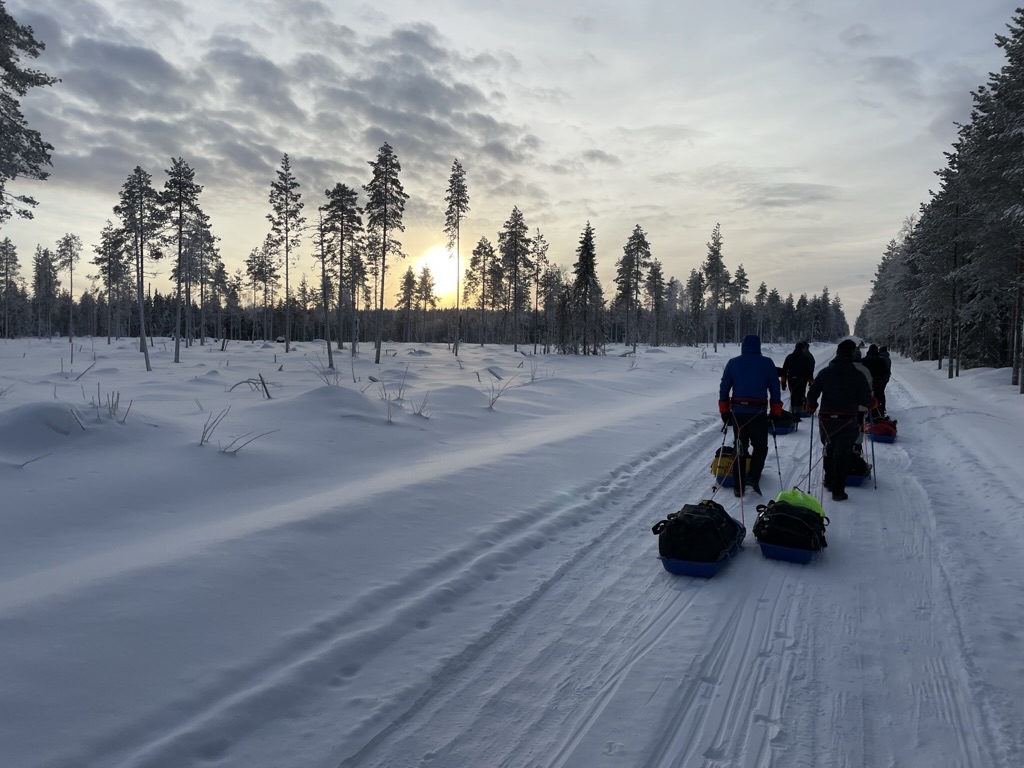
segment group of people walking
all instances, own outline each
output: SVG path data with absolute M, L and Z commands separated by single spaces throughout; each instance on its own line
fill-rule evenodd
M 779 369 L 762 351 L 758 335 L 748 335 L 742 342 L 740 355 L 729 360 L 724 369 L 719 391 L 719 411 L 725 425 L 732 427 L 736 442 L 736 457 L 734 465 L 734 494 L 741 496 L 749 490 L 761 495 L 760 480 L 768 451 L 769 424 L 783 413 L 781 392 L 788 388 L 791 395 L 791 409 L 795 420 L 818 411 L 820 438 L 825 447 L 824 464 L 824 485 L 835 501 L 847 500 L 846 480 L 863 434 L 864 417 L 870 412 L 873 418 L 885 416 L 885 388 L 891 376 L 891 362 L 887 349 L 871 344 L 862 360 L 857 343 L 850 339 L 839 342 L 834 357 L 821 372 L 815 373 L 815 360 L 806 341 L 798 342 Z

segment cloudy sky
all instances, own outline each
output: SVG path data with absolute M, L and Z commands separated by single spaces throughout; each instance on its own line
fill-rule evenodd
M 403 244 L 414 268 L 443 242 L 444 196 L 453 158 L 465 167 L 472 209 L 463 229 L 463 259 L 482 235 L 493 242 L 514 205 L 547 237 L 553 261 L 571 266 L 580 234 L 589 219 L 596 231 L 599 267 L 606 282 L 634 225 L 642 225 L 667 275 L 683 280 L 702 262 L 713 226 L 721 222 L 726 266 L 744 265 L 754 289 L 762 281 L 784 293 L 839 293 L 851 324 L 867 295 L 882 249 L 928 195 L 959 122 L 969 119 L 972 91 L 1003 63 L 994 39 L 1011 19 L 1017 0 L 725 0 L 715 3 L 691 0 L 518 0 L 381 0 L 372 4 L 339 0 L 7 0 L 8 11 L 47 45 L 37 65 L 63 82 L 30 95 L 24 102 L 27 118 L 55 148 L 50 180 L 11 186 L 40 200 L 34 221 L 11 221 L 2 234 L 15 241 L 26 278 L 36 244 L 52 245 L 67 231 L 93 246 L 128 174 L 139 164 L 162 186 L 171 157 L 183 156 L 194 168 L 230 273 L 267 232 L 268 190 L 283 153 L 289 153 L 311 220 L 326 188 L 339 181 L 358 189 L 370 179 L 369 162 L 386 140 L 398 155 L 408 199 Z M 454 260 L 436 260 L 429 261 L 441 289 L 455 280 Z M 299 271 L 312 269 L 308 239 L 300 253 Z

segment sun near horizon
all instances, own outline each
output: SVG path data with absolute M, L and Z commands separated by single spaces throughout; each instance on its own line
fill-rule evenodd
M 423 266 L 428 267 L 433 278 L 439 307 L 455 307 L 457 276 L 457 266 L 454 252 L 448 250 L 445 245 L 440 244 L 431 247 L 417 257 L 412 260 L 412 268 L 418 278 Z M 460 268 L 464 273 L 466 259 L 462 258 Z

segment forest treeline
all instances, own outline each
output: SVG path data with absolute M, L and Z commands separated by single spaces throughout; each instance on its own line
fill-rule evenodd
M 1018 9 L 1008 27 L 1009 34 L 996 36 L 996 44 L 1005 52 L 1005 64 L 974 92 L 971 119 L 959 127 L 957 139 L 945 156 L 947 165 L 936 172 L 940 182 L 917 214 L 907 219 L 897 236 L 888 243 L 876 273 L 872 291 L 855 325 L 856 334 L 887 345 L 916 360 L 938 360 L 952 378 L 963 367 L 1011 367 L 1012 384 L 1024 385 L 1020 375 L 1024 316 L 1024 130 L 1024 10 Z

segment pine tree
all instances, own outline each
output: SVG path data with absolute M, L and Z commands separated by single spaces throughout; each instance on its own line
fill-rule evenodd
M 588 221 L 582 234 L 576 251 L 577 259 L 573 266 L 574 277 L 573 288 L 573 298 L 575 306 L 575 314 L 579 319 L 578 332 L 576 336 L 580 341 L 584 355 L 597 354 L 602 341 L 601 334 L 601 311 L 603 307 L 603 294 L 597 274 L 596 249 L 594 229 Z
M 151 184 L 151 175 L 138 166 L 129 175 L 120 193 L 120 202 L 113 212 L 121 218 L 124 232 L 130 243 L 134 261 L 139 315 L 139 330 L 140 350 L 144 355 L 147 372 L 152 370 L 146 336 L 144 276 L 147 253 L 151 259 L 159 259 L 162 255 L 156 245 L 163 223 L 164 213 L 160 204 L 160 196 Z
M 411 337 L 412 319 L 412 313 L 417 300 L 417 282 L 415 272 L 410 264 L 404 274 L 400 283 L 400 290 L 396 296 L 398 307 L 404 314 L 404 342 L 409 342 Z
M 74 361 L 73 332 L 74 299 L 73 290 L 73 278 L 74 268 L 80 258 L 82 247 L 81 239 L 76 235 L 67 233 L 56 244 L 56 266 L 59 271 L 69 271 L 69 310 L 68 333 L 71 350 L 70 358 L 72 365 Z
M 533 272 L 534 290 L 534 309 L 533 328 L 534 354 L 537 354 L 539 331 L 539 305 L 541 282 L 541 276 L 547 269 L 549 265 L 548 252 L 549 245 L 538 227 L 531 242 L 530 257 Z
M 737 268 L 728 288 L 728 292 L 730 303 L 734 316 L 734 340 L 738 343 L 743 339 L 741 326 L 744 297 L 749 293 L 749 279 L 742 262 Z
M 291 332 L 291 298 L 289 276 L 293 253 L 301 243 L 301 233 L 306 220 L 301 214 L 303 206 L 299 185 L 291 169 L 289 156 L 286 152 L 282 158 L 281 165 L 276 180 L 272 182 L 268 199 L 273 211 L 266 216 L 271 226 L 271 233 L 279 249 L 283 251 L 285 274 L 285 353 L 290 352 Z
M 417 304 L 421 311 L 421 325 L 420 342 L 424 341 L 426 318 L 428 311 L 437 307 L 438 299 L 435 293 L 435 282 L 428 265 L 423 265 L 416 284 L 416 296 Z
M 459 160 L 455 159 L 452 166 L 446 198 L 447 205 L 444 231 L 448 238 L 447 245 L 450 251 L 454 244 L 456 259 L 456 314 L 455 337 L 453 348 L 454 355 L 458 356 L 461 330 L 460 315 L 460 239 L 461 223 L 469 209 L 469 197 L 463 168 Z
M 495 259 L 495 252 L 487 237 L 481 237 L 473 251 L 469 266 L 466 271 L 465 278 L 466 293 L 471 294 L 479 290 L 480 328 L 480 347 L 485 345 L 486 309 L 488 295 L 488 280 L 491 264 Z
M 722 258 L 722 240 L 720 224 L 716 223 L 712 233 L 711 241 L 707 245 L 708 253 L 702 268 L 709 294 L 709 303 L 712 313 L 712 340 L 713 350 L 717 352 L 719 311 L 722 305 L 728 283 L 728 275 Z
M 616 301 L 622 305 L 625 313 L 625 332 L 624 341 L 626 345 L 631 345 L 635 354 L 639 332 L 640 312 L 640 295 L 645 272 L 650 268 L 652 256 L 646 234 L 638 223 L 632 232 L 623 249 L 623 255 L 616 263 L 616 274 L 615 281 L 617 288 Z
M 344 349 L 343 339 L 346 304 L 345 293 L 349 294 L 349 301 L 355 313 L 359 298 L 348 290 L 350 280 L 346 278 L 348 264 L 354 257 L 362 262 L 355 243 L 363 227 L 360 209 L 357 204 L 357 192 L 343 183 L 336 183 L 334 187 L 325 191 L 328 200 L 323 210 L 324 222 L 328 237 L 327 243 L 328 251 L 333 253 L 335 261 L 335 271 L 338 281 L 338 350 Z M 361 273 L 365 273 L 365 268 L 360 263 L 356 268 Z M 355 342 L 353 338 L 353 355 Z
M 705 307 L 706 283 L 703 272 L 693 268 L 687 281 L 686 291 L 689 305 L 689 311 L 691 326 L 691 343 L 696 346 L 700 340 L 700 331 L 703 326 L 703 314 Z
M 37 70 L 18 66 L 22 57 L 37 58 L 46 46 L 35 38 L 31 27 L 18 24 L 7 12 L 4 3 L 0 0 L 0 226 L 14 214 L 22 218 L 33 218 L 31 209 L 38 203 L 30 196 L 10 194 L 6 188 L 7 182 L 20 178 L 44 180 L 50 175 L 42 168 L 51 164 L 50 153 L 54 147 L 43 140 L 39 132 L 29 127 L 20 107 L 19 98 L 25 96 L 31 88 L 48 86 L 60 81 Z
M 321 296 L 328 361 L 328 368 L 334 370 L 334 365 L 330 333 L 330 297 L 331 287 L 328 274 L 327 265 L 330 258 L 328 251 L 328 227 L 325 220 L 325 213 L 330 203 L 317 209 L 319 216 L 318 221 L 317 240 L 319 255 L 314 256 L 315 260 L 319 262 L 321 274 Z M 339 322 L 339 335 L 341 330 Z
M 194 182 L 194 170 L 180 157 L 171 159 L 171 167 L 165 171 L 167 177 L 161 197 L 170 231 L 170 242 L 175 245 L 177 253 L 175 274 L 176 284 L 175 290 L 176 304 L 174 363 L 180 363 L 181 322 L 182 318 L 182 285 L 183 253 L 186 241 L 186 234 L 192 221 L 199 213 L 198 197 L 203 187 Z
M 650 343 L 655 347 L 660 346 L 662 321 L 665 313 L 666 293 L 666 287 L 662 265 L 659 260 L 651 258 L 649 264 L 644 287 L 650 303 L 650 309 L 653 319 Z
M 107 344 L 112 342 L 114 290 L 120 288 L 130 271 L 129 254 L 123 230 L 114 227 L 111 221 L 107 220 L 100 234 L 100 243 L 94 247 L 95 258 L 90 262 L 97 267 L 101 283 L 106 291 L 107 321 Z
M 0 242 L 0 286 L 3 292 L 4 313 L 3 338 L 15 338 L 11 328 L 11 318 L 10 307 L 11 299 L 15 294 L 17 286 L 16 281 L 19 275 L 20 267 L 16 249 L 9 237 Z
M 45 329 L 47 338 L 52 336 L 52 322 L 53 308 L 57 298 L 59 285 L 58 272 L 54 255 L 50 249 L 37 246 L 33 262 L 33 293 L 37 310 L 37 336 L 42 337 Z
M 393 236 L 405 229 L 403 221 L 405 202 L 408 198 L 400 181 L 401 165 L 391 146 L 385 142 L 378 151 L 377 159 L 368 163 L 373 170 L 371 181 L 363 187 L 368 197 L 365 207 L 368 228 L 377 241 L 379 261 L 377 267 L 377 278 L 379 282 L 379 302 L 377 308 L 377 325 L 375 335 L 375 363 L 379 364 L 380 360 L 383 332 L 384 289 L 386 274 L 386 258 L 390 254 L 403 259 L 402 244 Z
M 511 276 L 511 302 L 513 315 L 513 351 L 518 351 L 519 325 L 519 312 L 524 303 L 524 299 L 528 299 L 524 288 L 528 287 L 528 280 L 521 280 L 521 276 L 530 275 L 530 252 L 531 240 L 522 214 L 515 205 L 498 237 L 499 249 L 506 272 Z

